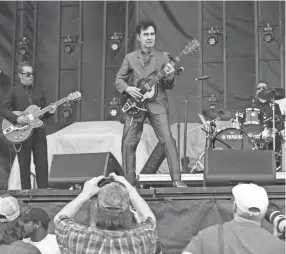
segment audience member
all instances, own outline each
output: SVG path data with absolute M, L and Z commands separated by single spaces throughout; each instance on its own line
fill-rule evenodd
M 258 185 L 252 184 L 239 184 L 233 188 L 232 192 L 234 197 L 234 206 L 233 204 L 234 219 L 228 222 L 209 227 L 202 230 L 193 238 L 185 249 L 183 254 L 200 254 L 207 253 L 245 254 L 285 254 L 285 243 L 277 237 L 274 236 L 265 229 L 261 227 L 261 223 L 266 213 L 269 202 L 266 190 Z
M 14 197 L 6 195 L 0 197 L 0 253 L 3 254 L 41 254 L 39 250 L 31 244 L 25 243 L 22 241 L 23 235 L 22 229 L 18 223 L 18 221 L 20 214 L 20 210 L 18 202 Z
M 47 213 L 43 209 L 39 208 L 33 208 L 20 219 L 23 223 L 24 235 L 23 233 L 24 238 L 23 241 L 27 243 L 31 244 L 35 246 L 39 249 L 42 254 L 60 254 L 61 252 L 57 243 L 55 234 L 48 234 L 48 230 L 50 219 Z
M 68 204 L 56 215 L 54 220 L 55 226 L 55 231 L 60 248 L 63 253 L 86 253 L 107 254 L 132 253 L 149 254 L 156 253 L 157 234 L 155 217 L 148 205 L 131 184 L 123 177 L 111 173 L 110 175 L 115 180 L 103 185 L 98 186 L 98 184 L 104 177 L 102 176 L 93 178 L 85 183 L 83 190 L 73 201 Z M 95 226 L 87 226 L 76 223 L 73 218 L 82 205 L 91 198 L 96 206 L 96 214 L 92 215 L 95 219 Z M 142 223 L 132 223 L 134 217 L 131 211 L 131 205 L 136 210 L 137 218 L 135 218 Z M 97 194 L 97 199 L 93 197 Z

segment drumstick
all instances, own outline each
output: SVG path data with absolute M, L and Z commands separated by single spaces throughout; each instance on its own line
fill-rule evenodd
M 271 119 L 273 118 L 271 117 L 263 121 L 265 122 L 270 120 Z

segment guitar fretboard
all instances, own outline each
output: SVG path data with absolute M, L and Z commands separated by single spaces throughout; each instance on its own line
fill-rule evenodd
M 156 75 L 152 78 L 154 79 L 149 80 L 147 83 L 150 88 L 151 88 L 161 80 L 165 75 L 165 73 L 163 69 L 156 73 Z M 183 51 L 181 51 L 174 59 L 170 62 L 174 67 L 176 63 L 180 62 L 183 55 L 187 55 L 186 54 L 183 49 Z
M 44 108 L 39 111 L 38 111 L 33 114 L 33 118 L 37 118 L 43 115 L 49 111 L 51 110 L 53 104 L 54 105 L 58 106 L 66 102 L 67 100 L 68 102 L 68 97 L 66 97 L 62 99 Z

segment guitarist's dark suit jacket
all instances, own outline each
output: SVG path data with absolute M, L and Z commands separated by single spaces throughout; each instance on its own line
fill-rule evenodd
M 158 93 L 155 99 L 147 104 L 147 112 L 144 112 L 141 117 L 133 118 L 127 115 L 125 121 L 122 142 L 122 154 L 123 168 L 130 183 L 135 185 L 136 180 L 136 176 L 135 172 L 136 168 L 136 160 L 135 155 L 137 146 L 140 140 L 143 129 L 143 122 L 147 116 L 159 141 L 156 149 L 161 151 L 160 157 L 162 157 L 162 153 L 167 156 L 167 160 L 171 176 L 173 181 L 181 179 L 181 174 L 179 168 L 179 162 L 175 142 L 170 131 L 169 114 L 169 104 L 166 89 L 172 89 L 174 86 L 174 79 L 168 79 L 166 78 L 161 80 L 158 86 Z M 155 49 L 147 56 L 145 56 L 143 51 L 140 49 L 126 55 L 120 69 L 117 74 L 115 80 L 115 85 L 118 91 L 124 95 L 126 94 L 125 89 L 129 86 L 137 86 L 138 81 L 143 78 L 151 78 L 155 76 L 156 72 L 160 71 L 164 66 L 164 65 L 170 61 L 169 54 L 163 51 Z M 156 157 L 156 151 L 154 151 L 150 157 L 156 160 L 160 159 Z
M 48 172 L 47 149 L 47 144 L 45 128 L 36 128 L 29 140 L 22 144 L 21 150 L 17 154 L 19 163 L 22 189 L 31 189 L 30 171 L 31 155 L 32 150 L 33 152 L 34 163 L 35 165 L 36 177 L 38 188 L 46 188 L 48 181 Z M 28 90 L 21 84 L 19 83 L 14 86 L 12 86 L 4 96 L 3 100 L 0 107 L 0 116 L 1 116 L 13 124 L 17 123 L 17 115 L 13 114 L 12 111 L 23 111 L 32 104 L 42 107 L 47 106 L 47 101 L 43 93 L 36 93 L 34 87 L 29 87 Z M 44 117 L 49 117 L 52 115 L 48 114 Z M 16 145 L 17 150 L 21 145 Z

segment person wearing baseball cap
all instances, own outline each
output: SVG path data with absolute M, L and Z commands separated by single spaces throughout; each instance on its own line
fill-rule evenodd
M 48 231 L 50 219 L 49 215 L 41 208 L 32 208 L 30 211 L 23 215 L 20 219 L 22 223 L 24 232 L 24 237 L 23 241 L 27 243 L 31 244 L 35 246 L 39 249 L 42 254 L 60 254 L 61 252 L 57 243 L 56 236 L 53 234 L 49 234 Z
M 212 253 L 217 254 L 223 253 L 242 254 L 267 254 L 271 253 L 276 254 L 285 254 L 285 243 L 277 237 L 273 235 L 265 229 L 261 227 L 262 221 L 267 211 L 269 202 L 267 193 L 265 189 L 255 184 L 249 183 L 251 184 L 240 184 L 233 187 L 232 192 L 234 198 L 233 207 L 234 219 L 224 223 L 211 226 L 202 230 L 192 239 L 185 249 L 182 254 Z
M 20 214 L 20 209 L 19 204 L 17 199 L 9 195 L 4 195 L 0 197 L 0 253 L 15 254 L 41 254 L 39 250 L 31 244 L 25 243 L 22 241 L 23 233 L 22 229 L 18 223 L 19 218 Z
M 55 227 L 55 231 L 59 245 L 63 253 L 92 253 L 96 254 L 119 253 L 129 253 L 152 254 L 158 253 L 157 233 L 155 216 L 148 205 L 135 189 L 124 177 L 111 173 L 109 179 L 105 179 L 104 176 L 95 177 L 85 183 L 83 190 L 77 197 L 63 208 L 54 218 Z M 88 226 L 75 222 L 73 218 L 85 202 L 90 201 L 90 225 Z M 137 213 L 137 219 L 131 209 L 132 205 Z

